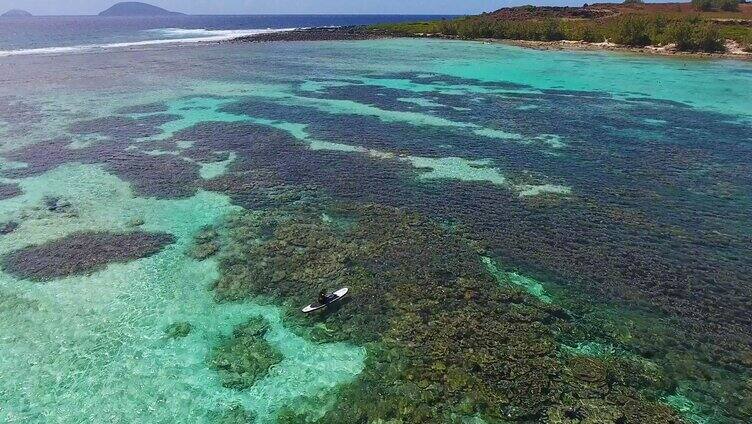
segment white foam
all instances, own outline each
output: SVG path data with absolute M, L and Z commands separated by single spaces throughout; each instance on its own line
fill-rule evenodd
M 183 38 L 165 38 L 130 42 L 99 44 L 80 45 L 63 47 L 52 47 L 0 51 L 0 57 L 27 55 L 52 55 L 72 53 L 93 52 L 103 50 L 117 49 L 133 47 L 150 46 L 170 44 L 181 44 L 225 41 L 247 36 L 278 32 L 293 31 L 297 28 L 271 29 L 228 30 L 185 29 L 175 28 L 167 28 L 158 30 L 152 30 L 148 32 L 159 32 L 164 35 Z
M 154 29 L 143 31 L 149 33 L 158 34 L 166 37 L 183 38 L 215 37 L 220 36 L 240 36 L 249 35 L 248 32 L 267 31 L 275 31 L 274 29 L 268 28 L 264 30 L 212 30 L 200 28 L 199 29 L 179 28 L 160 28 L 158 29 Z

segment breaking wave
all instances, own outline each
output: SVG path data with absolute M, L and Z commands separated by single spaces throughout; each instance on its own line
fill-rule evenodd
M 189 29 L 175 28 L 164 28 L 162 29 L 149 30 L 145 32 L 162 34 L 165 38 L 149 39 L 145 40 L 128 42 L 97 44 L 91 44 L 71 46 L 51 47 L 11 50 L 0 50 L 0 57 L 28 55 L 49 55 L 92 52 L 103 50 L 120 49 L 132 47 L 153 46 L 171 44 L 183 44 L 225 41 L 247 36 L 269 33 L 291 31 L 297 28 L 271 29 L 227 30 Z

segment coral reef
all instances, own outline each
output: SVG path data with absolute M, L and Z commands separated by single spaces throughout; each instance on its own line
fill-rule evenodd
M 277 424 L 305 424 L 311 422 L 308 418 L 306 414 L 297 413 L 289 409 L 284 409 L 278 414 L 277 419 Z
M 220 301 L 234 301 L 265 294 L 290 308 L 290 319 L 312 338 L 327 341 L 345 339 L 362 343 L 368 348 L 367 366 L 356 382 L 341 389 L 335 407 L 318 421 L 329 423 L 376 422 L 455 422 L 478 415 L 489 422 L 559 420 L 599 416 L 609 423 L 651 423 L 682 422 L 673 410 L 642 395 L 644 380 L 635 385 L 628 372 L 620 372 L 623 362 L 562 355 L 558 347 L 557 334 L 571 326 L 567 312 L 552 304 L 547 304 L 519 289 L 511 281 L 500 285 L 480 260 L 483 247 L 459 230 L 452 231 L 420 215 L 378 205 L 338 204 L 322 208 L 304 204 L 288 208 L 231 216 L 226 223 L 228 240 L 220 257 L 221 275 L 214 288 Z M 353 296 L 333 309 L 307 319 L 294 312 L 321 288 L 330 288 L 350 286 Z
M 337 199 L 400 206 L 442 220 L 462 223 L 477 237 L 485 241 L 488 255 L 531 279 L 518 283 L 546 282 L 546 288 L 558 284 L 564 297 L 587 292 L 583 304 L 599 298 L 607 308 L 649 311 L 650 318 L 621 321 L 618 313 L 604 319 L 614 334 L 605 334 L 590 323 L 574 343 L 593 341 L 593 334 L 658 364 L 673 381 L 688 380 L 706 381 L 720 415 L 743 421 L 749 418 L 740 413 L 740 402 L 724 393 L 737 392 L 740 382 L 749 377 L 752 340 L 748 277 L 752 272 L 745 255 L 751 238 L 737 228 L 747 228 L 752 167 L 740 152 L 748 152 L 748 126 L 707 109 L 688 107 L 685 103 L 634 95 L 622 102 L 595 92 L 548 90 L 542 93 L 522 92 L 502 97 L 490 93 L 495 90 L 523 90 L 530 87 L 472 81 L 473 94 L 466 93 L 468 80 L 440 75 L 426 78 L 413 73 L 399 73 L 316 87 L 316 92 L 295 92 L 300 96 L 351 101 L 392 111 L 405 110 L 394 98 L 430 94 L 430 100 L 445 106 L 431 111 L 442 118 L 489 128 L 504 128 L 521 135 L 556 134 L 569 141 L 559 157 L 536 147 L 494 143 L 456 127 L 441 128 L 383 121 L 368 114 L 335 115 L 301 103 L 295 107 L 255 96 L 226 106 L 223 111 L 277 121 L 305 123 L 310 138 L 360 145 L 369 148 L 435 157 L 449 152 L 466 158 L 503 157 L 500 166 L 513 171 L 508 178 L 518 184 L 537 184 L 560 175 L 575 191 L 568 199 L 544 196 L 519 199 L 504 190 L 479 185 L 470 190 L 462 182 L 448 181 L 414 184 L 412 171 L 387 162 L 340 152 L 310 152 L 286 144 L 273 151 L 257 140 L 273 136 L 250 125 L 220 124 L 217 131 L 228 136 L 222 145 L 243 143 L 234 174 L 205 186 L 228 193 L 236 203 L 252 208 L 276 205 L 263 194 L 270 186 L 313 185 Z M 197 127 L 180 134 L 181 138 L 200 140 L 209 136 L 208 127 Z M 524 114 L 524 120 L 502 115 L 505 110 Z M 711 148 L 704 140 L 716 138 L 723 140 Z M 602 166 L 605 157 L 611 166 Z
M 418 329 L 398 333 L 412 313 L 429 322 L 454 322 L 455 316 L 437 318 L 434 311 L 403 309 L 401 292 L 429 305 L 449 304 L 440 291 L 427 301 L 416 287 L 457 287 L 442 279 L 453 278 L 487 293 L 485 270 L 475 268 L 479 253 L 521 273 L 501 275 L 501 294 L 527 299 L 498 317 L 478 306 L 487 319 L 536 322 L 542 313 L 543 339 L 562 346 L 543 355 L 557 365 L 541 389 L 613 396 L 613 388 L 598 381 L 572 385 L 570 379 L 585 378 L 570 359 L 580 355 L 603 360 L 609 374 L 653 403 L 674 391 L 677 381 L 707 381 L 705 387 L 692 387 L 686 395 L 706 408 L 742 421 L 750 419 L 743 395 L 723 397 L 722 393 L 743 393 L 751 364 L 748 269 L 744 254 L 750 238 L 737 230 L 746 227 L 750 165 L 742 160 L 749 128 L 716 113 L 675 102 L 635 96 L 622 101 L 600 93 L 553 90 L 524 92 L 529 86 L 403 73 L 376 76 L 329 86 L 321 81 L 315 93 L 296 88 L 290 98 L 308 97 L 305 104 L 293 105 L 253 96 L 228 104 L 222 111 L 255 119 L 304 124 L 310 138 L 346 143 L 357 139 L 360 146 L 408 155 L 445 156 L 447 152 L 471 159 L 494 157 L 515 184 L 533 185 L 560 180 L 576 188 L 571 197 L 541 196 L 522 199 L 504 189 L 455 181 L 415 181 L 415 170 L 405 164 L 342 152 L 312 151 L 289 132 L 247 122 L 205 122 L 180 130 L 169 140 L 150 143 L 149 147 L 177 154 L 155 156 L 141 151 L 137 138 L 159 133 L 161 124 L 175 117 L 108 117 L 72 125 L 72 133 L 124 141 L 69 148 L 72 139 L 50 140 L 3 154 L 9 159 L 30 164 L 27 168 L 2 170 L 3 177 L 33 176 L 67 162 L 97 163 L 132 183 L 137 195 L 182 198 L 201 188 L 228 194 L 236 204 L 251 208 L 311 207 L 246 216 L 228 224 L 236 231 L 234 248 L 213 240 L 197 240 L 187 254 L 200 260 L 223 251 L 222 279 L 216 290 L 218 300 L 239 300 L 262 293 L 288 305 L 306 304 L 321 287 L 354 286 L 360 293 L 312 324 L 296 318 L 313 339 L 348 339 L 392 349 L 397 358 L 410 357 L 407 342 L 428 344 Z M 535 144 L 493 143 L 461 126 L 441 127 L 389 120 L 370 114 L 337 114 L 317 109 L 315 100 L 341 99 L 401 113 L 421 110 L 395 99 L 418 96 L 437 105 L 430 112 L 444 120 L 491 129 L 505 128 L 524 138 L 553 133 L 565 141 L 566 161 Z M 407 215 L 375 216 L 370 223 L 356 206 L 324 211 L 309 200 L 321 192 L 340 200 L 398 206 L 444 222 L 449 229 L 462 222 L 464 242 L 445 251 L 393 235 L 364 235 L 378 224 L 388 227 Z M 577 300 L 579 306 L 601 298 L 606 306 L 648 311 L 649 319 L 622 315 L 597 316 L 566 300 L 581 291 L 592 298 Z M 545 417 L 555 413 L 556 402 L 544 398 L 540 407 L 494 402 L 503 415 Z M 198 163 L 227 159 L 229 152 L 238 154 L 225 173 L 203 182 Z M 427 232 L 437 245 L 446 244 L 445 230 L 421 220 L 419 233 Z M 484 409 L 448 396 L 447 407 L 435 414 Z M 560 305 L 543 309 L 513 285 Z M 119 112 L 124 113 L 161 113 L 166 109 L 158 104 Z M 62 203 L 45 205 L 51 212 L 76 213 Z M 401 262 L 419 261 L 410 272 L 423 273 L 416 279 Z M 605 410 L 603 404 L 585 403 L 581 410 Z M 420 262 L 430 253 L 446 263 Z M 447 260 L 468 247 L 474 253 Z M 524 114 L 525 119 L 511 119 L 505 112 Z M 452 384 L 462 386 L 463 379 L 451 378 Z M 711 149 L 706 139 L 720 139 Z M 571 401 L 560 413 L 577 406 Z M 392 244 L 394 251 L 376 249 Z M 499 97 L 499 90 L 516 91 Z M 467 266 L 469 275 L 455 271 Z M 485 241 L 477 250 L 473 240 Z M 536 348 L 549 349 L 547 341 Z
M 18 184 L 12 184 L 0 183 L 0 200 L 11 198 L 23 194 Z
M 256 421 L 254 414 L 246 410 L 241 405 L 235 405 L 216 417 L 216 419 L 212 420 L 212 423 L 217 424 L 254 424 Z
M 76 122 L 70 125 L 68 129 L 72 133 L 78 135 L 94 135 L 108 138 L 117 142 L 127 142 L 135 139 L 155 136 L 161 133 L 160 126 L 179 117 L 172 115 L 159 114 L 161 115 L 149 115 L 139 118 L 134 118 L 122 116 L 106 116 L 89 120 Z
M 160 251 L 166 246 L 174 242 L 174 237 L 170 234 L 137 232 L 122 234 L 116 234 L 101 232 L 75 234 L 37 246 L 28 247 L 5 255 L 2 259 L 2 267 L 5 271 L 18 277 L 38 281 L 45 281 L 72 275 L 88 273 L 98 270 L 113 262 L 124 262 L 150 256 Z
M 0 223 L 0 235 L 6 235 L 11 233 L 17 229 L 19 225 L 19 223 L 15 221 L 10 221 L 8 222 Z
M 583 140 L 567 146 L 567 162 L 533 148 L 510 148 L 467 133 L 466 129 L 406 125 L 359 114 L 334 115 L 301 104 L 294 108 L 257 97 L 225 106 L 224 111 L 273 120 L 306 123 L 311 138 L 346 143 L 356 140 L 362 147 L 431 156 L 446 154 L 433 140 L 441 140 L 452 147 L 453 154 L 469 158 L 504 157 L 504 168 L 524 170 L 510 179 L 523 182 L 528 169 L 537 175 L 564 176 L 580 198 L 553 204 L 548 197 L 519 201 L 500 190 L 443 183 L 441 191 L 412 184 L 392 166 L 380 162 L 378 171 L 373 161 L 333 154 L 314 156 L 286 147 L 277 154 L 255 147 L 253 163 L 289 183 L 318 184 L 341 198 L 409 207 L 434 216 L 461 221 L 488 242 L 493 257 L 503 258 L 506 265 L 572 286 L 572 291 L 585 291 L 615 302 L 643 302 L 681 321 L 687 336 L 702 344 L 699 334 L 709 334 L 708 350 L 715 346 L 714 360 L 724 366 L 738 364 L 752 342 L 747 302 L 750 292 L 744 278 L 752 272 L 748 261 L 742 261 L 749 237 L 733 229 L 746 226 L 747 194 L 752 169 L 737 152 L 747 151 L 748 128 L 716 113 L 689 107 L 681 102 L 636 97 L 618 105 L 601 93 L 548 91 L 542 94 L 527 93 L 501 98 L 490 91 L 527 88 L 472 80 L 473 95 L 456 95 L 467 87 L 468 79 L 439 76 L 425 79 L 414 73 L 397 73 L 321 89 L 309 96 L 374 104 L 386 110 L 395 110 L 395 98 L 416 95 L 414 91 L 387 88 L 393 86 L 430 90 L 431 99 L 447 106 L 433 112 L 443 118 L 494 129 L 502 111 L 533 102 L 540 107 L 524 111 L 525 119 L 502 118 L 505 128 L 522 135 L 557 134 L 563 139 Z M 656 136 L 656 120 L 673 129 Z M 711 149 L 703 140 L 721 136 L 723 141 Z M 236 141 L 244 137 L 233 128 L 222 129 Z M 613 167 L 601 167 L 602 158 L 610 158 Z M 614 108 L 627 112 L 613 115 Z
M 200 165 L 196 163 L 174 155 L 153 155 L 129 148 L 128 139 L 121 142 L 103 143 L 95 143 L 89 146 L 76 149 L 69 148 L 72 139 L 58 139 L 41 142 L 4 154 L 7 159 L 28 163 L 29 167 L 0 171 L 0 175 L 15 177 L 26 177 L 41 174 L 68 162 L 93 163 L 102 164 L 104 168 L 131 183 L 137 194 L 146 197 L 173 198 L 183 198 L 192 196 L 197 191 L 197 183 L 200 179 L 199 173 Z
M 69 216 L 76 216 L 76 211 L 71 202 L 65 198 L 53 196 L 48 196 L 43 199 L 44 207 L 47 211 L 55 213 L 62 214 Z
M 218 232 L 210 228 L 203 228 L 194 238 L 194 242 L 193 246 L 189 252 L 189 255 L 195 259 L 202 260 L 206 259 L 216 254 L 219 250 Z
M 261 318 L 255 317 L 246 323 L 235 328 L 231 337 L 227 339 L 213 350 L 208 361 L 210 367 L 218 371 L 223 385 L 228 388 L 242 390 L 249 388 L 266 374 L 270 367 L 282 361 L 282 355 L 263 338 L 268 329 L 268 324 Z
M 172 339 L 183 338 L 188 336 L 192 330 L 192 325 L 188 322 L 176 322 L 166 327 L 164 331 L 166 337 Z

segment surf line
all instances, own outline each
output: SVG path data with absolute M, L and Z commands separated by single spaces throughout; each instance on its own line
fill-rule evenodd
M 35 55 L 54 55 L 76 53 L 83 53 L 104 50 L 119 49 L 131 47 L 154 46 L 174 44 L 183 44 L 204 43 L 224 41 L 228 41 L 243 37 L 270 33 L 294 31 L 299 28 L 285 28 L 281 29 L 263 29 L 231 31 L 216 31 L 220 34 L 200 37 L 174 38 L 155 39 L 139 41 L 116 43 L 94 44 L 67 46 L 37 48 L 29 49 L 7 50 L 0 50 L 0 57 Z M 208 34 L 212 31 L 204 31 Z

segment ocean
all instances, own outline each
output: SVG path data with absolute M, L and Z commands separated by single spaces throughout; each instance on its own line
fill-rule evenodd
M 68 17 L 12 21 L 0 31 L 0 225 L 0 422 L 383 423 L 603 422 L 608 423 L 746 423 L 752 416 L 752 319 L 750 313 L 752 262 L 752 64 L 742 61 L 668 58 L 609 52 L 540 51 L 501 44 L 430 39 L 240 43 L 162 42 L 169 39 L 219 37 L 270 29 L 416 19 L 412 17 L 193 17 L 150 20 L 104 20 Z M 300 312 L 318 293 L 349 287 L 348 297 L 315 315 Z
M 188 42 L 229 39 L 240 36 L 273 30 L 314 27 L 364 25 L 379 23 L 407 22 L 448 18 L 453 16 L 429 15 L 233 15 L 228 16 L 214 15 L 206 16 L 184 15 L 182 16 L 150 17 L 49 16 L 43 16 L 23 18 L 4 18 L 0 23 L 0 55 L 19 54 L 34 52 L 56 52 L 113 45 L 121 47 L 166 42 Z

